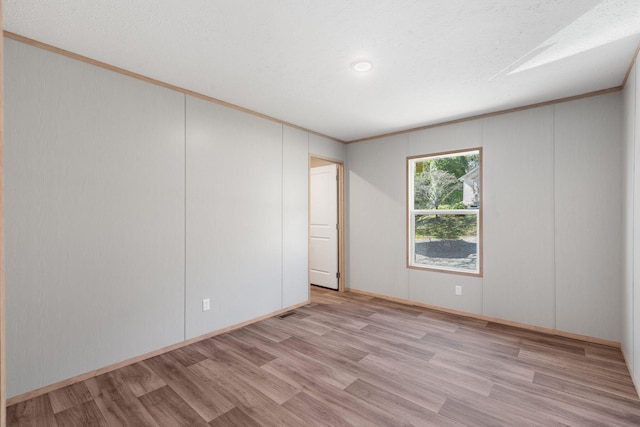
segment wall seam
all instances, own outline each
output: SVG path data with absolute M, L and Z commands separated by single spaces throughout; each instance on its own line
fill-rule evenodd
M 183 94 L 184 98 L 183 105 L 183 127 L 184 161 L 184 262 L 183 266 L 184 270 L 183 295 L 183 340 L 187 340 L 187 95 Z
M 284 308 L 284 231 L 284 180 L 285 178 L 284 173 L 285 169 L 284 164 L 284 124 L 280 123 L 280 165 L 281 169 L 280 178 L 280 194 L 281 192 L 280 201 L 280 308 Z
M 630 253 L 628 257 L 631 261 L 630 276 L 631 318 L 631 340 L 630 347 L 632 352 L 629 365 L 632 377 L 636 376 L 637 370 L 635 364 L 635 327 L 636 323 L 635 308 L 635 225 L 635 179 L 636 163 L 635 159 L 636 145 L 636 131 L 637 109 L 637 72 L 632 62 L 631 71 L 633 74 L 634 83 L 633 87 L 634 91 L 633 96 L 633 112 L 632 117 L 633 121 L 631 141 L 631 165 L 630 194 L 632 199 L 630 204 L 631 216 L 631 246 Z
M 486 154 L 485 145 L 485 129 L 486 119 L 480 119 L 480 146 L 482 149 L 481 153 L 480 176 L 480 195 L 481 199 L 479 205 L 483 212 L 486 208 L 485 199 L 486 189 L 483 172 L 485 169 Z M 482 248 L 479 259 L 481 263 L 480 268 L 483 274 L 480 276 L 481 290 L 481 309 L 480 311 L 482 315 L 486 315 L 485 304 L 485 285 L 484 280 L 486 272 L 484 263 L 485 263 L 484 244 L 485 234 L 486 230 L 483 223 L 481 223 L 479 229 L 481 233 L 480 238 L 480 245 Z M 481 220 L 484 222 L 484 216 L 481 212 Z
M 407 157 L 409 157 L 411 150 L 411 133 L 408 133 L 405 140 L 405 150 L 403 158 L 403 169 L 404 173 L 403 182 L 405 195 L 403 208 L 405 225 L 404 242 L 404 248 L 405 254 L 409 254 L 409 243 L 410 239 L 408 234 L 409 226 L 408 203 L 409 205 L 408 180 Z M 404 268 L 406 276 L 406 289 L 407 299 L 413 300 L 411 293 L 412 286 L 411 285 L 411 270 L 406 267 L 406 264 Z M 349 188 L 349 194 L 351 192 Z
M 552 160 L 551 158 L 552 166 L 552 201 L 551 199 L 553 215 L 552 219 L 553 221 L 553 242 L 552 251 L 553 273 L 553 325 L 554 329 L 558 329 L 557 320 L 557 264 L 556 243 L 557 239 L 556 214 L 556 105 L 552 105 L 551 108 L 552 116 L 551 114 L 552 146 Z

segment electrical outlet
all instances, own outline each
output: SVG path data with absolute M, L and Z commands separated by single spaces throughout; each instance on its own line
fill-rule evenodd
M 202 309 L 203 311 L 207 311 L 210 310 L 210 299 L 206 298 L 208 299 L 203 299 L 202 304 Z
M 455 286 L 455 295 L 457 296 L 461 296 L 462 294 L 462 286 Z

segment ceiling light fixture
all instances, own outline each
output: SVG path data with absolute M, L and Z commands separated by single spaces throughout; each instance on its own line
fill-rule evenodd
M 355 62 L 351 64 L 351 68 L 355 71 L 361 72 L 365 72 L 371 70 L 372 66 L 372 63 L 368 61 L 364 60 L 360 60 Z

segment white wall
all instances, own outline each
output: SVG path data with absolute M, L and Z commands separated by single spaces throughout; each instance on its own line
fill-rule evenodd
M 282 256 L 282 125 L 189 96 L 186 105 L 187 201 L 186 206 L 187 260 L 186 283 L 186 338 L 192 338 L 281 308 Z M 211 298 L 211 311 L 202 312 L 202 298 Z
M 389 167 L 389 162 L 395 165 L 402 165 L 404 152 L 407 146 L 408 138 L 406 134 L 395 137 L 348 145 L 349 166 L 346 173 L 348 182 L 348 208 L 346 214 L 346 233 L 349 244 L 346 283 L 349 288 L 366 290 L 400 298 L 409 298 L 408 289 L 404 232 L 405 228 L 404 185 L 405 177 L 394 168 Z M 383 217 L 385 222 L 378 222 Z
M 637 60 L 634 69 L 635 86 L 633 124 L 633 181 L 631 185 L 632 193 L 627 199 L 633 206 L 633 230 L 624 230 L 633 236 L 633 250 L 632 254 L 633 274 L 633 286 L 631 290 L 632 299 L 632 311 L 633 323 L 630 329 L 632 329 L 633 340 L 632 344 L 633 348 L 632 359 L 632 374 L 635 380 L 636 387 L 640 387 L 640 286 L 635 278 L 640 278 L 640 111 L 638 107 L 640 98 L 640 92 L 638 89 L 638 71 Z
M 484 249 L 484 276 L 483 315 L 551 328 L 555 328 L 554 235 L 554 139 L 553 131 L 554 107 L 550 106 L 489 118 L 482 122 L 483 131 Z
M 344 144 L 336 142 L 324 137 L 311 133 L 309 135 L 309 152 L 310 154 L 319 156 L 333 160 L 345 162 L 347 160 L 346 155 L 346 148 Z
M 182 95 L 5 39 L 5 175 L 7 394 L 11 396 L 180 341 L 183 337 L 184 221 L 184 116 Z
M 241 322 L 247 321 L 308 300 L 307 251 L 309 133 L 178 93 L 5 38 L 5 177 L 7 393 L 10 397 Z M 314 151 L 343 159 L 344 147 L 326 139 L 314 137 Z M 202 298 L 211 298 L 211 311 L 202 312 Z
M 637 88 L 638 71 L 637 60 L 630 74 L 623 92 L 624 102 L 624 124 L 623 128 L 624 148 L 624 221 L 623 246 L 624 250 L 623 275 L 623 284 L 621 292 L 621 346 L 636 386 L 640 385 L 640 290 L 635 279 L 640 276 L 640 221 L 640 147 L 638 147 L 640 134 L 640 112 L 637 107 L 640 94 Z
M 620 92 L 610 95 L 555 105 L 555 214 L 556 288 L 556 328 L 578 334 L 605 338 L 620 342 L 620 293 L 622 282 L 622 168 L 622 103 Z
M 347 145 L 349 185 L 349 284 L 352 288 L 468 312 L 615 341 L 620 340 L 620 325 L 617 317 L 620 309 L 622 214 L 621 93 L 613 93 L 596 97 L 424 130 L 388 138 Z M 406 268 L 406 156 L 483 147 L 483 277 L 472 277 Z M 454 296 L 455 285 L 463 285 L 463 296 Z
M 308 253 L 309 241 L 308 232 L 309 204 L 308 199 L 309 157 L 309 133 L 301 130 L 285 126 L 283 130 L 283 176 L 282 180 L 283 208 L 282 226 L 283 230 L 283 264 L 282 306 L 287 307 L 308 299 L 309 295 L 308 286 L 300 286 L 301 280 L 308 284 Z M 318 142 L 318 147 L 331 146 L 330 142 Z

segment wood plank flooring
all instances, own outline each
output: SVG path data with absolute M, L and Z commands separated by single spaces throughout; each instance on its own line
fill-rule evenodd
M 312 288 L 312 303 L 295 311 L 166 353 L 7 408 L 8 426 L 363 426 L 526 426 L 530 425 L 613 426 L 640 426 L 640 402 L 619 349 L 523 330 L 360 295 Z

